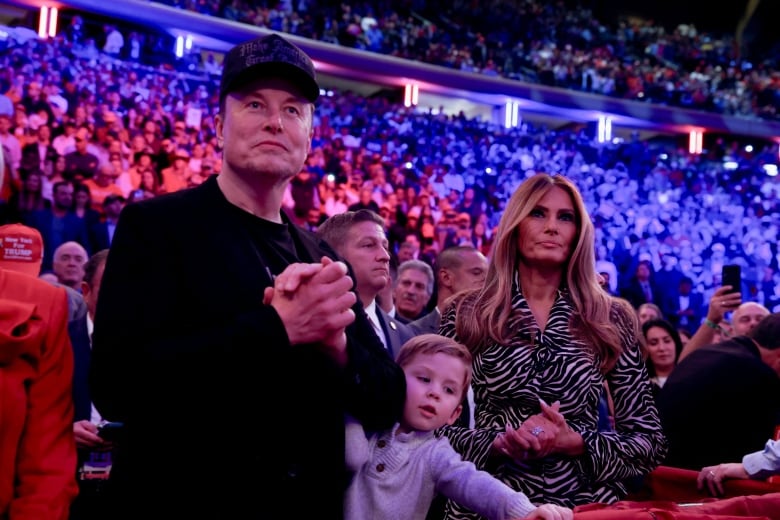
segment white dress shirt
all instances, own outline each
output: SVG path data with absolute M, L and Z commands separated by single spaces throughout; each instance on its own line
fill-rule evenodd
M 103 421 L 102 417 L 97 410 L 93 402 L 91 402 L 91 413 L 90 422 L 97 425 L 101 424 Z M 87 328 L 89 340 L 90 348 L 92 347 L 92 336 L 94 328 L 94 322 L 88 313 L 86 317 L 87 321 Z
M 365 311 L 367 316 L 373 327 L 377 335 L 386 349 L 388 349 L 387 340 L 384 333 L 377 315 L 377 311 L 376 300 L 372 300 L 372 301 L 369 305 L 365 307 Z

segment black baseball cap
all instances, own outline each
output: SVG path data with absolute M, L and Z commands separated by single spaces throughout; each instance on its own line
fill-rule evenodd
M 271 34 L 236 45 L 224 56 L 220 90 L 220 103 L 224 100 L 228 93 L 235 91 L 248 82 L 261 77 L 280 77 L 290 79 L 300 86 L 306 99 L 314 103 L 319 96 L 319 88 L 313 63 L 307 54 L 297 46 L 277 34 Z

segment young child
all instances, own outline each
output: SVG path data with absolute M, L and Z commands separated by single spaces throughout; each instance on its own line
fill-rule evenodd
M 421 334 L 405 343 L 396 359 L 406 374 L 407 392 L 402 421 L 389 430 L 367 437 L 360 424 L 348 420 L 346 431 L 347 466 L 356 472 L 345 496 L 345 520 L 407 520 L 424 519 L 437 492 L 490 519 L 535 518 L 550 520 L 568 520 L 574 517 L 571 509 L 548 504 L 536 508 L 523 493 L 513 490 L 486 472 L 477 470 L 473 464 L 462 460 L 445 437 L 436 438 L 433 432 L 440 427 L 453 424 L 461 412 L 461 404 L 470 383 L 472 358 L 466 347 L 449 338 L 433 334 Z

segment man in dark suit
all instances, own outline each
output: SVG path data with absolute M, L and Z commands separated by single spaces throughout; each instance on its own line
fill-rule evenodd
M 389 245 L 382 218 L 372 211 L 366 209 L 356 210 L 330 216 L 318 229 L 317 234 L 336 249 L 336 252 L 348 262 L 355 274 L 358 296 L 377 335 L 394 359 L 403 344 L 416 333 L 408 326 L 390 317 L 376 302 L 377 295 L 390 283 L 390 263 Z
M 375 200 L 373 200 L 373 192 L 371 187 L 367 186 L 364 186 L 360 189 L 359 200 L 348 207 L 348 211 L 356 211 L 363 209 L 373 211 L 378 214 L 379 212 L 379 206 Z
M 42 124 L 36 131 L 36 140 L 25 145 L 22 151 L 21 167 L 26 171 L 37 171 L 46 172 L 47 168 L 50 172 L 58 158 L 58 154 L 51 142 L 51 130 L 48 125 Z
M 685 329 L 689 331 L 696 331 L 702 322 L 704 306 L 703 298 L 702 294 L 693 290 L 693 282 L 691 278 L 684 276 L 679 281 L 679 290 L 670 290 L 665 299 L 669 302 L 664 311 L 664 316 L 676 327 Z
M 634 274 L 624 287 L 620 291 L 620 296 L 630 302 L 635 309 L 645 303 L 654 303 L 657 305 L 663 301 L 662 289 L 657 286 L 653 279 L 653 268 L 650 261 L 643 259 L 638 262 Z
M 77 477 L 79 486 L 79 494 L 71 506 L 70 520 L 96 520 L 104 517 L 111 506 L 106 502 L 105 484 L 111 467 L 111 441 L 102 438 L 98 433 L 98 426 L 102 423 L 102 419 L 92 403 L 89 390 L 88 379 L 91 351 L 90 339 L 94 325 L 94 318 L 103 274 L 108 253 L 106 248 L 92 255 L 83 266 L 84 273 L 80 288 L 88 311 L 84 317 L 69 324 L 69 331 L 73 348 L 74 358 L 73 390 L 74 408 L 74 416 L 73 431 L 78 453 Z
M 89 254 L 91 254 L 89 237 L 85 221 L 73 211 L 74 184 L 69 181 L 59 181 L 53 185 L 53 203 L 51 208 L 33 211 L 26 218 L 24 224 L 36 229 L 41 233 L 44 243 L 44 252 L 41 270 L 45 272 L 52 269 L 54 251 L 64 243 L 72 241 L 81 244 Z
M 293 226 L 281 210 L 284 193 L 292 177 L 300 171 L 311 148 L 313 111 L 319 90 L 312 61 L 302 50 L 275 34 L 234 46 L 224 57 L 220 93 L 220 114 L 215 118 L 218 143 L 223 151 L 222 171 L 199 186 L 126 206 L 122 212 L 106 265 L 96 316 L 90 377 L 92 396 L 98 410 L 107 420 L 125 422 L 125 435 L 117 445 L 109 484 L 115 509 L 106 514 L 113 518 L 342 518 L 344 487 L 350 478 L 344 463 L 344 418 L 351 415 L 370 431 L 391 427 L 403 410 L 405 377 L 378 339 L 352 289 L 354 281 L 328 245 L 313 234 Z
M 437 301 L 436 307 L 432 311 L 420 318 L 410 323 L 410 327 L 418 334 L 427 333 L 438 333 L 441 316 L 441 312 L 445 309 L 446 302 L 454 295 L 463 290 L 481 288 L 484 283 L 488 267 L 488 262 L 485 256 L 474 247 L 462 245 L 446 248 L 437 256 L 435 269 Z
M 746 336 L 738 336 L 726 341 L 697 349 L 679 362 L 667 380 L 659 395 L 658 406 L 665 432 L 669 440 L 669 452 L 664 464 L 695 470 L 727 460 L 740 460 L 743 454 L 762 449 L 767 438 L 773 438 L 775 426 L 780 423 L 780 312 L 765 316 Z

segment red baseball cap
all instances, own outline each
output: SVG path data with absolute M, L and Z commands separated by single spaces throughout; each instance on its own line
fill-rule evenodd
M 21 273 L 35 277 L 39 275 L 42 261 L 43 249 L 43 241 L 40 232 L 33 228 L 20 224 L 9 224 L 0 226 L 0 268 Z

